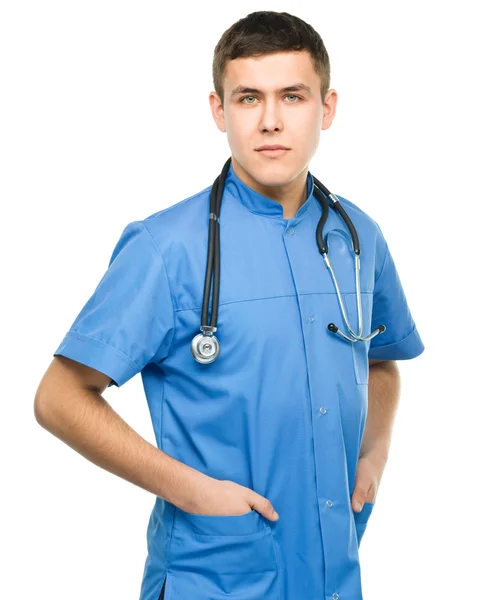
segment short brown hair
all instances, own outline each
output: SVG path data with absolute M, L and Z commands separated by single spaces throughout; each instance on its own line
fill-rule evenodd
M 310 53 L 313 65 L 321 80 L 321 96 L 323 104 L 327 92 L 330 86 L 330 66 L 329 57 L 321 37 L 312 26 L 301 19 L 286 12 L 258 11 L 249 14 L 236 22 L 224 32 L 216 46 L 214 52 L 212 70 L 214 88 L 224 106 L 223 80 L 225 73 L 226 62 L 241 57 L 251 57 L 287 51 L 301 51 L 306 50 Z

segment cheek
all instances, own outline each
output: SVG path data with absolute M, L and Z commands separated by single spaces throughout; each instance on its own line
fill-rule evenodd
M 287 129 L 291 128 L 292 134 L 291 139 L 298 140 L 299 145 L 303 148 L 311 148 L 318 144 L 320 136 L 323 113 L 315 109 L 316 110 L 306 110 L 294 115 L 292 119 L 287 124 Z
M 291 154 L 293 154 L 295 159 L 300 160 L 304 163 L 308 162 L 308 159 L 314 155 L 318 146 L 320 138 L 320 131 L 315 128 L 314 123 L 312 126 L 306 129 L 302 128 L 292 129 L 292 135 L 289 136 L 294 148 Z
M 249 132 L 253 130 L 250 129 L 246 119 L 239 117 L 229 119 L 231 120 L 226 121 L 226 133 L 228 142 L 231 148 L 237 148 L 244 149 L 245 146 L 250 144 L 250 138 Z
M 318 115 L 312 115 L 310 119 L 302 125 L 306 133 L 305 138 L 306 143 L 308 147 L 313 147 L 318 144 L 320 138 L 322 121 L 318 117 Z

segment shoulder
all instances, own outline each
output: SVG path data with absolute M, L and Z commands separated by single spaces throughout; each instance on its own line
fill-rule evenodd
M 380 227 L 376 221 L 366 212 L 356 204 L 344 197 L 338 194 L 335 194 L 346 212 L 356 228 L 360 237 L 361 230 L 363 235 L 369 236 L 374 242 L 376 246 L 386 245 L 386 242 L 384 236 Z
M 346 212 L 354 224 L 354 226 L 360 225 L 365 227 L 372 231 L 376 234 L 380 231 L 378 226 L 374 219 L 366 212 L 356 204 L 348 199 L 339 194 L 335 194 Z
M 386 260 L 388 248 L 387 243 L 380 227 L 376 221 L 366 212 L 354 203 L 339 194 L 335 194 L 338 198 L 341 204 L 356 228 L 361 248 L 365 247 L 365 250 L 370 251 L 374 257 L 376 271 L 380 272 Z
M 182 199 L 163 209 L 146 217 L 140 221 L 146 228 L 161 251 L 168 250 L 175 243 L 182 243 L 187 242 L 201 231 L 207 232 L 208 211 L 211 185 L 186 198 Z

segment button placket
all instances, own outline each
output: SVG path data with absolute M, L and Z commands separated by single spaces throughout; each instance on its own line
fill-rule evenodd
M 313 355 L 306 352 L 305 356 L 309 369 L 311 410 L 316 417 L 312 419 L 315 450 L 314 454 L 316 473 L 316 489 L 320 515 L 320 523 L 323 546 L 323 553 L 325 564 L 325 600 L 340 600 L 336 590 L 340 582 L 339 558 L 334 556 L 333 547 L 337 524 L 340 514 L 340 497 L 333 478 L 327 477 L 328 470 L 321 468 L 320 462 L 326 452 L 319 452 L 323 445 L 331 444 L 337 447 L 342 443 L 340 438 L 334 439 L 335 431 L 331 426 L 333 420 L 320 421 L 316 418 L 335 414 L 334 409 L 338 410 L 338 403 L 332 394 L 325 398 L 325 390 L 318 386 L 314 387 L 323 393 L 319 401 L 325 400 L 326 406 L 315 404 L 317 400 L 312 392 L 312 385 L 321 378 L 315 375 L 318 371 L 318 367 L 312 369 Z M 297 232 L 294 221 L 286 221 L 283 237 L 296 290 L 305 287 L 307 283 L 303 273 L 298 270 L 300 256 L 299 251 L 301 243 L 306 243 L 306 227 L 301 231 L 302 235 L 295 236 Z M 321 323 L 317 319 L 321 316 L 314 303 L 314 298 L 304 294 L 298 297 L 298 306 L 303 329 L 304 347 L 311 349 L 317 342 L 315 336 L 319 336 Z M 335 503 L 330 499 L 329 494 L 335 498 Z M 321 435 L 324 430 L 326 435 Z

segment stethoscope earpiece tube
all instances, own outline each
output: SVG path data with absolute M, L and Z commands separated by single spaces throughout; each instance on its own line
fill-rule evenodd
M 211 192 L 210 203 L 209 226 L 209 237 L 207 257 L 202 310 L 201 331 L 203 326 L 206 326 L 208 322 L 208 310 L 210 290 L 215 250 L 214 243 L 215 239 L 214 234 L 214 230 L 218 222 L 215 210 L 215 196 L 217 195 L 219 175 L 214 182 Z
M 320 203 L 322 210 L 322 214 L 319 220 L 316 231 L 316 242 L 319 250 L 322 255 L 326 255 L 328 252 L 328 248 L 324 241 L 323 236 L 323 229 L 328 217 L 329 209 L 328 202 L 322 192 L 316 186 L 314 189 L 316 196 Z
M 231 156 L 225 163 L 221 173 L 216 179 L 211 189 L 210 200 L 209 230 L 207 259 L 201 320 L 201 328 L 202 334 L 196 334 L 191 343 L 191 352 L 196 361 L 203 364 L 212 363 L 220 353 L 220 343 L 214 334 L 217 329 L 217 323 L 220 287 L 220 228 L 219 217 L 226 177 L 231 161 Z M 212 305 L 210 325 L 208 323 L 208 310 L 212 279 L 214 279 L 214 286 L 212 296 Z
M 315 194 L 322 208 L 322 214 L 317 225 L 316 236 L 316 242 L 319 250 L 331 275 L 336 290 L 341 312 L 351 338 L 345 334 L 333 323 L 328 323 L 328 330 L 339 335 L 351 342 L 366 341 L 385 331 L 386 327 L 381 324 L 369 336 L 362 336 L 362 316 L 360 282 L 360 245 L 357 231 L 336 195 L 332 193 L 313 175 Z M 220 352 L 220 343 L 214 334 L 217 329 L 217 322 L 220 287 L 220 211 L 227 173 L 231 164 L 232 156 L 226 162 L 221 172 L 212 185 L 210 196 L 209 228 L 208 247 L 200 330 L 203 331 L 194 337 L 191 343 L 191 352 L 196 361 L 203 364 L 212 363 L 218 356 Z M 323 230 L 329 214 L 329 199 L 334 210 L 338 213 L 345 223 L 351 235 L 355 259 L 356 292 L 358 313 L 358 334 L 354 333 L 350 325 L 343 301 L 339 286 L 328 255 L 328 247 L 323 238 Z M 208 323 L 208 310 L 212 279 L 214 279 L 214 285 L 212 297 L 212 307 L 210 325 Z

